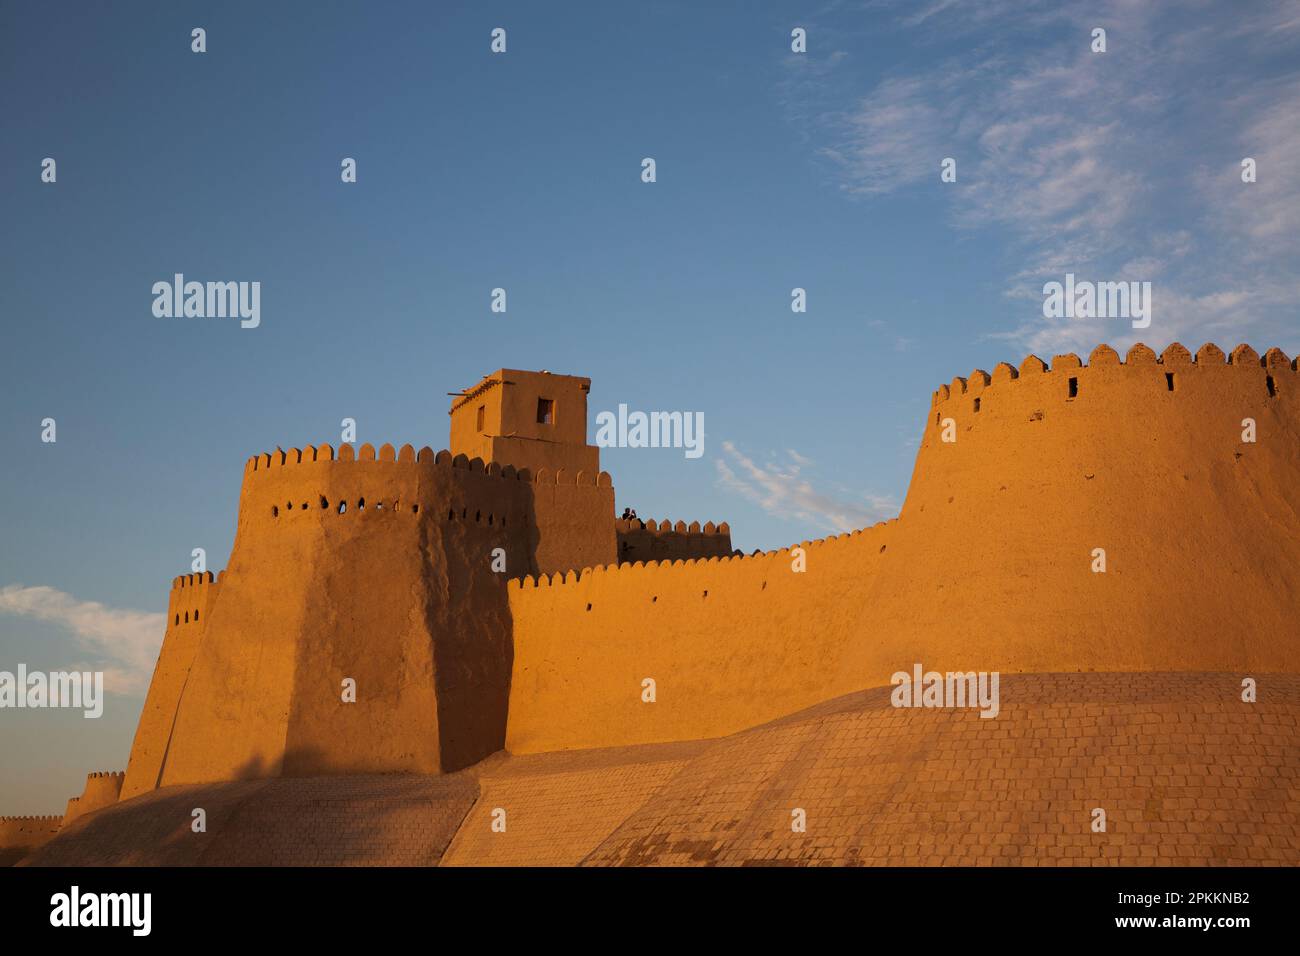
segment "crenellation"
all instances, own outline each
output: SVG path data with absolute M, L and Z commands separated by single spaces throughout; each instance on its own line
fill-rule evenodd
M 1153 365 L 1157 364 L 1157 357 L 1155 351 L 1142 343 L 1136 343 L 1126 352 L 1125 364 L 1138 366 L 1141 365 Z
M 1225 354 L 1216 344 L 1206 342 L 1195 352 L 1195 365 L 1204 367 L 1225 365 L 1228 359 Z
M 1108 345 L 1102 344 L 1096 347 L 1090 354 L 1088 362 L 1089 367 L 1101 365 L 1117 365 L 1121 364 L 1119 355 L 1117 351 Z
M 1020 376 L 1031 374 L 1046 373 L 1048 369 L 1047 363 L 1034 354 L 1030 354 L 1023 361 L 1019 367 Z
M 1272 347 L 1266 351 L 1263 359 L 1263 363 L 1266 368 L 1271 371 L 1285 371 L 1294 370 L 1294 364 L 1292 360 L 1288 358 L 1285 352 L 1281 349 L 1277 347 Z
M 1054 372 L 1066 370 L 1073 370 L 1082 367 L 1082 363 L 1077 354 L 1069 353 L 1055 355 L 1052 360 L 1051 369 Z
M 997 394 L 997 386 L 1019 381 L 1032 381 L 1024 376 L 1036 373 L 1051 375 L 1062 373 L 1072 378 L 1109 369 L 1119 373 L 1129 369 L 1138 375 L 1145 375 L 1159 365 L 1168 366 L 1172 375 L 1183 367 L 1199 370 L 1228 366 L 1247 369 L 1292 370 L 1296 364 L 1280 349 L 1270 349 L 1262 358 L 1249 345 L 1239 345 L 1229 356 L 1211 342 L 1203 344 L 1194 357 L 1181 343 L 1170 344 L 1159 357 L 1147 346 L 1137 343 L 1128 350 L 1125 360 L 1121 362 L 1118 353 L 1108 345 L 1099 345 L 1090 353 L 1088 365 L 1084 365 L 1074 353 L 1054 356 L 1050 370 L 1037 356 L 1030 355 L 1021 363 L 1019 375 L 1008 362 L 999 363 L 986 383 L 979 369 L 972 372 L 970 380 L 956 379 L 952 388 L 943 384 L 932 395 L 932 425 L 941 427 L 944 414 L 943 406 L 959 395 L 969 394 L 976 403 L 959 411 L 982 411 L 985 394 Z M 1112 378 L 1098 379 L 1088 382 L 1089 388 L 1080 394 L 1094 395 L 1093 385 L 1107 388 L 1124 380 Z M 1151 378 L 1152 386 L 1176 392 L 1167 379 Z M 1066 398 L 1076 397 L 1066 389 Z M 965 383 L 964 390 L 955 383 Z M 1271 381 L 1268 388 L 1276 387 Z
M 1233 366 L 1260 367 L 1262 364 L 1260 357 L 1256 351 L 1248 345 L 1243 343 L 1236 346 L 1231 353 L 1229 361 Z

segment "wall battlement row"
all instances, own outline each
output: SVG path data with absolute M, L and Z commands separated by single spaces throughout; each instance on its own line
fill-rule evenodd
M 610 574 L 626 575 L 630 572 L 666 570 L 671 571 L 709 565 L 742 564 L 775 559 L 793 560 L 793 549 L 802 548 L 805 552 L 840 543 L 845 543 L 896 524 L 899 519 L 891 519 L 871 526 L 813 540 L 808 540 L 780 549 L 766 551 L 758 549 L 747 555 L 741 552 L 697 558 L 651 560 L 601 565 L 551 574 L 527 575 L 509 580 L 509 586 L 512 591 L 577 584 L 595 575 Z
M 171 587 L 172 591 L 195 587 L 220 581 L 220 573 L 215 578 L 212 571 L 189 573 L 173 578 Z
M 701 559 L 732 555 L 730 528 L 724 521 L 720 526 L 708 521 L 702 528 L 698 520 L 689 524 L 683 521 L 672 522 L 668 520 L 619 519 L 614 523 L 618 546 L 618 560 L 621 565 L 639 560 Z
M 1264 369 L 1269 373 L 1296 372 L 1298 359 L 1293 361 L 1280 348 L 1271 348 L 1261 357 L 1250 345 L 1239 344 L 1229 355 L 1212 343 L 1203 344 L 1194 355 L 1185 347 L 1175 341 L 1159 355 L 1142 343 L 1137 343 L 1128 350 L 1122 363 L 1118 353 L 1108 345 L 1099 345 L 1091 352 L 1086 366 L 1074 352 L 1054 356 L 1050 368 L 1050 374 L 1071 372 L 1083 368 L 1112 367 L 1140 368 L 1165 367 L 1169 370 L 1204 369 L 1229 366 L 1241 369 L 1255 370 Z M 985 388 L 1031 376 L 1049 373 L 1049 365 L 1032 353 L 1024 359 L 1018 368 L 1006 362 L 998 363 L 991 374 L 981 369 L 974 369 L 968 377 L 955 377 L 951 383 L 941 385 L 932 394 L 932 408 L 961 395 L 979 395 Z
M 173 579 L 168 601 L 167 628 L 199 623 L 205 619 L 220 589 L 223 571 L 215 576 L 210 570 L 182 575 Z
M 706 522 L 702 527 L 697 520 L 688 524 L 682 521 L 674 523 L 667 519 L 657 522 L 653 519 L 617 519 L 615 523 L 616 530 L 621 533 L 641 530 L 662 533 L 668 532 L 712 535 L 713 534 L 730 535 L 730 528 L 726 522 L 716 525 L 712 522 Z
M 61 822 L 63 818 L 61 815 L 21 815 L 19 816 L 0 816 L 0 823 L 48 823 Z
M 291 465 L 330 461 L 343 462 L 362 462 L 371 461 L 409 463 L 453 469 L 542 485 L 570 485 L 611 487 L 612 482 L 609 473 L 540 468 L 534 473 L 525 467 L 517 469 L 512 465 L 484 461 L 480 458 L 469 458 L 463 454 L 454 455 L 446 449 L 436 452 L 427 446 L 416 452 L 411 444 L 404 445 L 398 450 L 386 443 L 377 451 L 367 442 L 354 450 L 351 444 L 340 444 L 337 455 L 330 444 L 280 450 L 251 457 L 246 462 L 245 475 L 273 470 Z

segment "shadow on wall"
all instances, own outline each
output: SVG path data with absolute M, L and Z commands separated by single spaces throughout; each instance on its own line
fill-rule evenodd
M 524 511 L 524 521 L 514 521 L 508 531 L 483 527 L 478 510 L 465 509 L 462 519 L 422 524 L 419 574 L 428 585 L 421 589 L 423 603 L 418 609 L 431 642 L 433 693 L 436 716 L 437 767 L 443 774 L 461 770 L 504 748 L 513 659 L 513 623 L 504 573 L 493 570 L 495 549 L 500 549 L 507 566 L 535 566 L 538 544 L 534 495 L 527 494 L 515 505 Z
M 232 783 L 162 788 L 83 818 L 22 860 L 20 866 L 104 866 L 135 865 L 182 866 L 386 865 L 435 866 L 480 792 L 471 774 L 435 775 L 391 774 L 346 777 L 265 778 Z M 194 832 L 195 810 L 203 810 L 206 832 Z

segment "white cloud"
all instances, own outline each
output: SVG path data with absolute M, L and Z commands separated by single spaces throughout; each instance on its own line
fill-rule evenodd
M 1246 10 L 1201 2 L 1164 6 L 1120 0 L 1100 4 L 899 2 L 876 1 L 893 18 L 884 41 L 911 50 L 900 66 L 873 80 L 867 96 L 839 85 L 801 91 L 821 98 L 819 155 L 832 160 L 841 188 L 865 202 L 898 191 L 936 190 L 949 205 L 946 224 L 1002 242 L 1008 267 L 1003 292 L 1011 319 L 983 334 L 1041 352 L 1078 351 L 1106 340 L 1117 346 L 1136 340 L 1128 323 L 1052 322 L 1041 317 L 1042 284 L 1072 271 L 1079 279 L 1152 281 L 1157 311 L 1145 341 L 1156 348 L 1180 338 L 1190 347 L 1212 339 L 1227 349 L 1240 340 L 1294 351 L 1300 342 L 1294 316 L 1295 262 L 1300 253 L 1300 1 Z M 1108 52 L 1094 55 L 1088 46 L 1094 25 L 1108 28 Z M 958 183 L 940 185 L 939 162 L 950 155 L 957 160 Z M 1259 162 L 1259 182 L 1242 184 L 1239 163 L 1247 155 Z M 963 52 L 935 56 L 934 47 Z
M 29 587 L 15 584 L 0 588 L 0 612 L 52 623 L 70 631 L 84 650 L 95 659 L 93 664 L 71 662 L 63 669 L 102 670 L 105 674 L 106 688 L 116 693 L 137 694 L 145 690 L 153 670 L 166 626 L 166 614 L 107 607 L 99 602 L 79 600 L 70 595 L 48 586 Z
M 899 505 L 892 497 L 866 493 L 859 495 L 835 496 L 815 487 L 803 472 L 814 463 L 794 450 L 786 450 L 786 461 L 760 465 L 739 451 L 732 442 L 724 441 L 722 445 L 724 454 L 715 460 L 719 485 L 759 505 L 767 513 L 781 518 L 805 521 L 838 533 L 864 527 L 897 515 Z

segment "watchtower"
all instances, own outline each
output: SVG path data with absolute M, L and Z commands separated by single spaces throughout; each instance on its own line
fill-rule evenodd
M 585 472 L 590 476 L 599 473 L 599 448 L 586 444 L 589 378 L 503 368 L 481 379 L 476 385 L 454 395 L 450 411 L 450 452 L 529 469 L 534 473 L 544 467 L 552 471 Z

